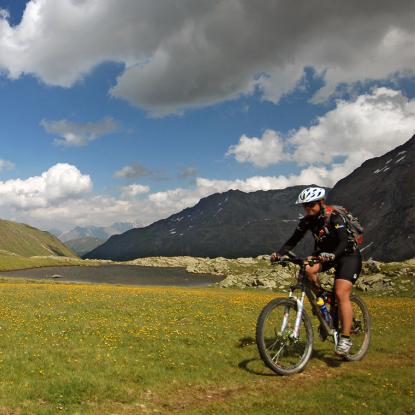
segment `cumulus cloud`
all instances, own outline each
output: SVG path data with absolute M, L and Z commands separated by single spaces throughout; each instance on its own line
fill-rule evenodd
M 284 159 L 284 144 L 282 139 L 278 134 L 278 133 L 272 130 L 266 130 L 263 134 L 261 138 L 254 137 L 250 138 L 245 135 L 241 137 L 238 144 L 230 146 L 226 154 L 228 156 L 234 155 L 237 161 L 244 163 L 245 162 L 251 163 L 258 167 L 266 167 L 277 163 Z
M 55 165 L 39 176 L 35 176 L 24 180 L 20 179 L 16 179 L 4 181 L 0 181 L 0 205 L 13 207 L 23 209 L 29 209 L 49 206 L 66 199 L 79 197 L 92 190 L 92 181 L 88 175 L 83 175 L 75 166 L 60 163 Z
M 93 196 L 74 199 L 70 199 L 62 203 L 50 206 L 32 208 L 25 216 L 26 220 L 30 218 L 31 222 L 36 223 L 37 226 L 47 229 L 51 228 L 51 217 L 55 226 L 70 229 L 75 225 L 82 226 L 89 226 L 93 225 L 100 226 L 107 226 L 112 223 L 119 222 L 120 217 L 124 220 L 137 219 L 137 211 L 134 207 L 134 204 L 129 201 L 103 195 L 93 195 Z M 19 218 L 19 212 L 15 216 Z
M 11 206 L 4 207 L 0 204 L 0 212 L 2 217 L 7 217 L 11 219 L 31 224 L 44 229 L 56 228 L 69 230 L 76 226 L 102 226 L 121 221 L 139 223 L 144 226 L 178 211 L 185 207 L 190 206 L 198 201 L 197 197 L 193 197 L 190 195 L 181 201 L 177 198 L 173 198 L 167 203 L 160 203 L 156 196 L 152 197 L 139 198 L 123 197 L 119 198 L 107 195 L 84 195 L 83 197 L 66 199 L 64 202 L 32 207 L 24 210 Z M 180 189 L 172 192 L 177 194 L 181 192 L 185 195 L 189 190 Z
M 242 136 L 238 144 L 229 148 L 227 155 L 234 155 L 239 162 L 250 162 L 257 166 L 263 167 L 278 163 L 282 160 L 291 160 L 304 167 L 299 175 L 290 177 L 286 184 L 318 183 L 328 186 L 334 185 L 336 181 L 350 173 L 367 159 L 379 156 L 403 143 L 415 133 L 415 100 L 409 100 L 399 91 L 386 88 L 376 88 L 371 93 L 360 95 L 355 100 L 350 102 L 339 100 L 335 108 L 317 119 L 316 123 L 310 127 L 303 127 L 290 133 L 285 139 L 284 145 L 277 132 L 267 131 L 261 139 Z M 334 161 L 339 158 L 343 159 L 341 163 Z
M 93 141 L 105 135 L 107 135 L 118 130 L 118 125 L 112 118 L 108 117 L 98 122 L 75 123 L 65 119 L 56 121 L 42 120 L 40 124 L 48 133 L 56 135 L 59 137 L 54 140 L 55 144 L 67 146 L 84 146 Z
M 150 187 L 145 185 L 137 184 L 132 184 L 125 186 L 121 187 L 121 191 L 122 197 L 127 198 L 135 197 L 136 196 L 142 194 L 147 193 L 150 191 Z
M 342 156 L 359 163 L 369 158 L 381 155 L 407 140 L 415 131 L 415 100 L 409 100 L 399 91 L 386 88 L 376 88 L 370 93 L 359 96 L 353 101 L 349 102 L 341 100 L 337 102 L 336 108 L 318 119 L 316 124 L 308 128 L 300 128 L 289 138 L 289 142 L 295 149 L 291 158 L 302 165 L 314 163 L 329 164 L 338 156 Z
M 7 170 L 13 170 L 15 167 L 14 163 L 11 162 L 7 160 L 0 159 L 0 171 Z
M 385 78 L 404 72 L 413 74 L 414 68 L 415 28 L 413 24 L 413 0 L 379 1 L 333 0 L 328 3 L 317 0 L 300 0 L 293 6 L 291 1 L 211 0 L 174 0 L 167 2 L 160 0 L 102 0 L 98 1 L 48 0 L 32 0 L 27 4 L 21 23 L 11 27 L 6 12 L 0 13 L 0 67 L 13 79 L 30 72 L 50 85 L 70 86 L 102 62 L 111 61 L 124 63 L 124 68 L 111 92 L 112 96 L 120 97 L 157 115 L 180 112 L 188 108 L 208 105 L 260 90 L 263 99 L 276 102 L 286 93 L 297 87 L 305 67 L 312 67 L 325 79 L 325 85 L 313 99 L 318 102 L 330 96 L 339 84 Z

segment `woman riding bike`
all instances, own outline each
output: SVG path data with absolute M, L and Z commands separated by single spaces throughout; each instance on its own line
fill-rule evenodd
M 273 263 L 278 260 L 289 251 L 293 249 L 304 236 L 309 229 L 312 233 L 315 240 L 314 255 L 320 258 L 321 263 L 317 263 L 312 266 L 306 265 L 306 272 L 308 279 L 314 283 L 316 287 L 320 288 L 320 281 L 316 273 L 335 267 L 335 278 L 334 289 L 340 313 L 342 331 L 340 340 L 336 348 L 336 354 L 344 356 L 348 354 L 352 346 L 350 338 L 350 332 L 352 325 L 353 313 L 350 295 L 354 284 L 359 276 L 362 266 L 362 259 L 358 246 L 350 237 L 345 218 L 337 212 L 331 210 L 325 202 L 325 189 L 317 187 L 311 187 L 303 190 L 299 195 L 296 204 L 302 204 L 307 215 L 302 218 L 290 239 L 275 253 L 270 256 Z M 332 212 L 328 218 L 328 211 Z

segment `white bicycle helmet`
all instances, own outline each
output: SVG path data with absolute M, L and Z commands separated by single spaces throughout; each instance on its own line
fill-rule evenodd
M 317 187 L 311 187 L 304 189 L 299 195 L 297 199 L 296 204 L 301 204 L 321 200 L 325 198 L 325 189 Z

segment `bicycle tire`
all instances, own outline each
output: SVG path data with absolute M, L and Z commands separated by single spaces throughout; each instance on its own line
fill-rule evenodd
M 350 297 L 353 309 L 353 319 L 352 328 L 350 333 L 350 337 L 353 343 L 350 353 L 344 356 L 343 359 L 349 361 L 359 361 L 364 357 L 368 350 L 371 338 L 371 320 L 368 308 L 363 300 L 358 296 L 353 293 Z M 341 321 L 339 317 L 339 322 Z
M 269 302 L 262 310 L 258 318 L 256 328 L 256 341 L 259 353 L 265 364 L 272 370 L 280 375 L 291 375 L 302 371 L 306 366 L 311 356 L 313 347 L 313 332 L 311 320 L 307 313 L 303 309 L 298 341 L 289 336 L 291 335 L 297 313 L 297 304 L 295 300 L 286 298 L 284 299 L 275 299 Z M 282 328 L 281 325 L 286 311 L 288 315 L 286 327 L 282 333 L 277 331 Z M 276 352 L 275 348 L 279 348 Z

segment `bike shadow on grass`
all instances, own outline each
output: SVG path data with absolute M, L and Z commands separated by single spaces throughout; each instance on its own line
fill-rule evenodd
M 246 359 L 242 361 L 238 364 L 238 368 L 244 370 L 249 373 L 260 376 L 268 377 L 279 376 L 275 373 L 271 372 L 267 369 L 265 365 L 264 365 L 259 369 L 253 366 L 257 366 L 263 362 L 260 358 L 252 358 L 250 359 Z
M 269 372 L 265 365 L 262 366 L 262 359 L 258 357 L 253 358 L 245 359 L 238 364 L 239 368 L 248 372 L 255 375 L 268 377 L 273 376 L 279 376 L 275 373 Z M 311 361 L 315 359 L 321 361 L 329 367 L 336 368 L 341 366 L 344 361 L 330 352 L 322 350 L 316 350 L 314 349 L 312 354 Z M 254 338 L 248 336 L 243 338 L 239 339 L 237 346 L 238 348 L 242 348 L 251 346 L 256 343 Z
M 262 365 L 262 360 L 258 357 L 242 360 L 238 365 L 239 368 L 248 372 L 255 375 L 268 377 L 273 376 L 277 376 L 275 373 L 269 372 L 265 365 Z M 247 336 L 238 340 L 237 348 L 241 348 L 248 347 L 256 344 L 255 338 Z
M 334 352 L 329 352 L 321 350 L 313 350 L 311 360 L 316 359 L 321 361 L 327 365 L 329 367 L 336 368 L 341 366 L 344 362 L 343 360 L 334 354 Z

